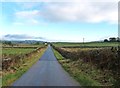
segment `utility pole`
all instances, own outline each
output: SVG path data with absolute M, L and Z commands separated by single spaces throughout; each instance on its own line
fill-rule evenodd
M 83 39 L 83 45 L 84 43 L 84 37 Z
M 84 37 L 83 39 L 83 48 L 84 46 Z

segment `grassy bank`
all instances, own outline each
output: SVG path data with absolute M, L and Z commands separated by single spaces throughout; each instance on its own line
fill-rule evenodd
M 21 66 L 16 66 L 12 67 L 8 70 L 7 71 L 5 70 L 3 71 L 2 84 L 4 86 L 9 86 L 10 85 L 21 76 L 23 75 L 21 74 L 23 74 L 34 64 L 35 64 L 42 55 L 46 49 L 47 48 L 41 48 L 41 49 L 32 55 L 30 57 L 26 58 L 21 62 L 24 62 L 19 65 Z
M 77 60 L 73 60 L 64 58 L 58 51 L 54 50 L 53 50 L 56 57 L 66 71 L 80 83 L 80 85 L 85 86 L 83 87 L 94 86 L 112 86 L 114 81 L 113 77 L 106 71 L 104 71 L 104 72 L 99 69 L 97 69 L 97 67 L 93 65 L 88 63 L 84 63 L 84 61 L 79 59 Z

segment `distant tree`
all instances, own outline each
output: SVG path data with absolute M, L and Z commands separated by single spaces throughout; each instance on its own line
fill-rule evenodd
M 3 44 L 10 45 L 12 45 L 12 42 L 10 41 L 4 41 Z
M 35 45 L 39 45 L 41 43 L 37 42 L 36 41 Z
M 108 39 L 104 39 L 104 42 L 109 42 Z
M 4 45 L 8 45 L 13 47 L 15 45 L 10 41 L 4 41 L 3 43 Z
M 117 42 L 120 42 L 120 38 L 118 36 L 117 38 Z
M 108 39 L 110 40 L 108 41 L 112 42 L 116 42 L 118 40 L 114 37 L 112 37 Z
M 12 42 L 10 41 L 8 41 L 8 45 L 12 45 Z

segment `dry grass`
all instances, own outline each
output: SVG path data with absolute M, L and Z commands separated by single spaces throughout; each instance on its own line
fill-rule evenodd
M 101 48 L 60 48 L 63 50 L 70 52 L 77 52 L 81 50 L 83 51 L 94 50 L 103 49 Z

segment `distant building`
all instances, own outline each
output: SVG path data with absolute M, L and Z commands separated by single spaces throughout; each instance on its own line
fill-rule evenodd
M 44 41 L 44 45 L 47 45 L 49 43 L 45 42 Z

